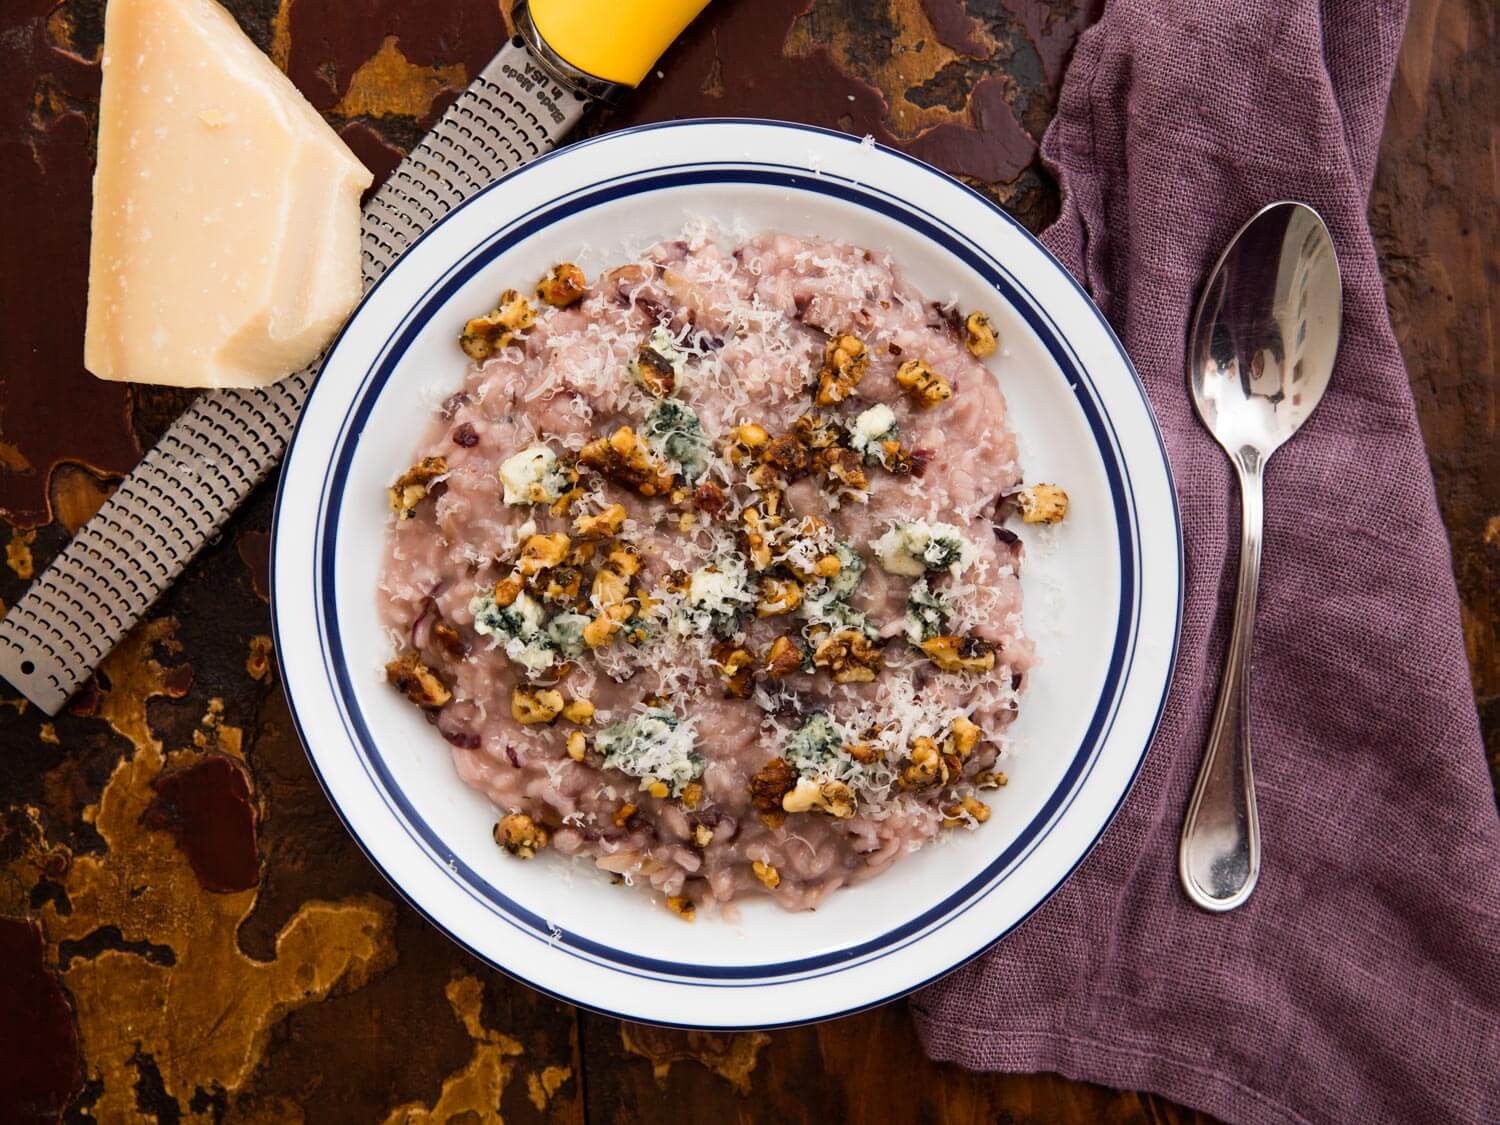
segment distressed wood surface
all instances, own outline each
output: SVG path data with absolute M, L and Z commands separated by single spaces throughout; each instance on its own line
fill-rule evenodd
M 632 1122 L 691 1112 L 694 1121 L 1180 1121 L 1194 1116 L 1154 1098 L 1049 1076 L 984 1076 L 926 1062 L 901 1004 L 810 1029 L 726 1036 L 664 1032 L 578 1012 L 483 968 L 404 906 L 350 841 L 311 775 L 276 682 L 266 601 L 271 494 L 263 488 L 66 711 L 51 721 L 0 689 L 0 1120 L 480 1120 Z M 676 116 L 728 113 L 792 118 L 877 137 L 958 174 L 1039 230 L 1056 210 L 1055 189 L 1034 158 L 1070 48 L 1095 5 L 1055 0 L 717 0 L 634 99 L 586 119 L 585 132 Z M 80 367 L 102 0 L 7 0 L 0 20 L 0 450 L 0 602 L 11 603 L 188 399 L 183 392 L 96 382 Z M 1495 11 L 1488 0 L 1414 0 L 1372 207 L 1395 322 L 1410 365 L 1463 594 L 1466 636 L 1492 763 L 1500 774 L 1500 421 L 1495 304 L 1500 263 Z M 235 16 L 379 174 L 388 170 L 507 35 L 507 5 L 484 0 L 230 0 Z

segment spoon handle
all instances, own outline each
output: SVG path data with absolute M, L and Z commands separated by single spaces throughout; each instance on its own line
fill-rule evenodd
M 1235 611 L 1226 665 L 1204 757 L 1184 823 L 1179 856 L 1179 872 L 1186 894 L 1196 905 L 1208 911 L 1225 912 L 1240 906 L 1253 891 L 1260 869 L 1260 837 L 1254 789 L 1250 739 L 1250 658 L 1262 547 L 1263 517 L 1263 458 L 1246 448 L 1234 459 L 1241 487 L 1242 537 Z

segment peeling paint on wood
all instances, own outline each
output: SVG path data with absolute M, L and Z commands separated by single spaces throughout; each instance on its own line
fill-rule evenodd
M 485 1027 L 481 1019 L 482 983 L 474 976 L 463 976 L 451 982 L 445 991 L 448 1002 L 474 1044 L 473 1055 L 466 1065 L 444 1080 L 440 1096 L 431 1107 L 414 1102 L 394 1109 L 385 1117 L 385 1125 L 433 1125 L 462 1120 L 484 1121 L 498 1116 L 504 1091 L 514 1069 L 513 1059 L 525 1053 L 522 1045 L 512 1037 Z
M 751 1076 L 756 1067 L 761 1049 L 770 1042 L 770 1037 L 762 1032 L 732 1033 L 715 1033 L 677 1030 L 623 1022 L 620 1026 L 621 1041 L 626 1050 L 647 1060 L 657 1084 L 665 1084 L 675 1062 L 695 1062 L 722 1078 L 742 1094 L 749 1092 Z
M 421 120 L 427 116 L 436 98 L 442 93 L 461 90 L 467 83 L 466 71 L 462 63 L 449 66 L 421 66 L 411 63 L 401 52 L 396 36 L 387 36 L 378 51 L 353 72 L 343 96 L 331 110 L 334 114 L 345 118 L 403 116 Z

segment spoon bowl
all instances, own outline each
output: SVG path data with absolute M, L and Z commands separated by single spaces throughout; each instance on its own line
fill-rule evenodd
M 1201 908 L 1218 912 L 1232 910 L 1247 900 L 1259 879 L 1261 848 L 1250 748 L 1250 661 L 1263 532 L 1263 476 L 1266 460 L 1304 424 L 1322 398 L 1332 378 L 1342 315 L 1341 277 L 1331 236 L 1318 213 L 1302 203 L 1278 202 L 1261 209 L 1242 226 L 1213 267 L 1194 314 L 1188 350 L 1188 378 L 1196 412 L 1233 462 L 1241 488 L 1242 534 L 1235 613 L 1223 679 L 1203 761 L 1185 819 L 1179 855 L 1179 872 L 1186 895 Z
M 1333 243 L 1325 223 L 1314 209 L 1298 202 L 1278 202 L 1263 208 L 1241 227 L 1215 265 L 1194 314 L 1189 355 L 1190 386 L 1198 416 L 1233 459 L 1247 446 L 1263 459 L 1296 433 L 1320 401 L 1330 383 L 1340 335 L 1341 279 Z

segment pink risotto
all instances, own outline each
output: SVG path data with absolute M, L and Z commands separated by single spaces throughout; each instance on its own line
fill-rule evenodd
M 646 886 L 680 916 L 749 893 L 766 894 L 788 909 L 809 909 L 835 888 L 867 879 L 950 830 L 975 830 L 1002 808 L 1004 737 L 1033 657 L 1021 623 L 1020 540 L 1001 521 L 1061 519 L 1067 496 L 1049 484 L 1024 488 L 1000 387 L 982 361 L 997 348 L 987 316 L 928 301 L 883 254 L 768 232 L 727 253 L 707 236 L 669 242 L 595 278 L 564 262 L 525 295 L 507 289 L 493 311 L 469 321 L 459 343 L 473 362 L 390 494 L 393 517 L 378 601 L 395 650 L 386 677 L 430 718 L 462 778 L 497 806 L 496 843 L 523 859 L 547 850 L 587 858 L 619 881 Z

